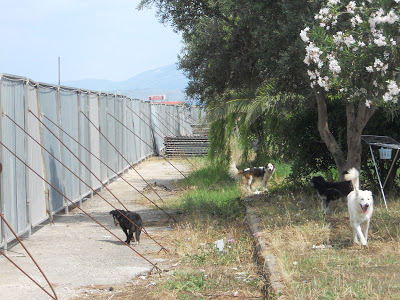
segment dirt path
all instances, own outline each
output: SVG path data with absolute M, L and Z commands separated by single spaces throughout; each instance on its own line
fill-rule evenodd
M 141 238 L 141 244 L 132 248 L 148 259 L 151 263 L 142 258 L 79 210 L 74 208 L 68 215 L 62 214 L 55 216 L 54 223 L 41 225 L 31 237 L 23 242 L 53 285 L 59 299 L 70 299 L 82 293 L 91 294 L 90 286 L 101 285 L 108 289 L 112 290 L 112 286 L 129 282 L 133 278 L 150 271 L 155 263 L 161 269 L 173 263 L 158 244 L 142 233 Z M 168 239 L 168 222 L 172 222 L 167 215 L 159 210 L 154 210 L 155 206 L 137 192 L 121 179 L 117 179 L 109 185 L 110 190 L 121 200 L 128 209 L 139 213 L 142 217 L 148 233 L 163 246 L 163 240 Z M 51 299 L 50 297 L 3 257 L 0 257 L 0 267 L 2 274 L 0 278 L 0 300 Z M 134 168 L 151 184 L 157 183 L 155 189 L 161 198 L 176 196 L 178 192 L 174 190 L 176 181 L 184 177 L 162 158 L 152 158 Z M 82 208 L 124 241 L 126 236 L 119 227 L 115 227 L 109 212 L 113 208 L 97 195 L 83 203 Z M 50 289 L 36 267 L 19 244 L 8 250 L 9 257 L 51 293 Z M 156 203 L 161 204 L 159 197 L 152 191 L 146 188 L 146 184 L 134 170 L 130 170 L 122 176 L 136 188 Z M 174 166 L 184 174 L 188 173 L 189 167 L 187 161 L 173 160 Z M 118 208 L 123 208 L 107 190 L 103 189 L 100 194 Z

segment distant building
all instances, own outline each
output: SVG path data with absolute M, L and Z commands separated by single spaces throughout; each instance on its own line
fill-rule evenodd
M 154 96 L 149 96 L 148 99 L 151 103 L 158 104 L 179 105 L 184 105 L 184 101 L 171 101 L 167 100 L 165 95 L 152 95 Z

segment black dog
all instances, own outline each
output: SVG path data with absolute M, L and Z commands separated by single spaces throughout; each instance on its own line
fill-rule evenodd
M 331 182 L 327 181 L 321 176 L 316 176 L 311 179 L 311 184 L 317 191 L 317 193 L 322 202 L 322 212 L 326 213 L 329 203 L 333 200 L 338 199 L 342 197 L 346 197 L 353 189 L 352 185 L 350 181 L 345 181 Z
M 143 224 L 142 219 L 139 214 L 130 211 L 120 210 L 113 210 L 109 212 L 113 217 L 115 226 L 121 225 L 120 226 L 126 235 L 127 239 L 125 243 L 129 245 L 131 240 L 134 242 L 136 237 L 136 243 L 139 244 L 140 239 L 141 229 L 143 228 Z M 133 232 L 135 232 L 135 238 L 133 238 Z M 132 222 L 128 221 L 131 220 Z

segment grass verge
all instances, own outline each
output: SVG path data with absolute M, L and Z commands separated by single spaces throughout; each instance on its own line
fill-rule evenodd
M 256 204 L 265 229 L 262 234 L 266 242 L 268 251 L 275 255 L 288 295 L 290 299 L 400 299 L 400 284 L 398 279 L 400 275 L 400 199 L 389 200 L 389 211 L 387 212 L 382 200 L 375 194 L 375 207 L 370 229 L 367 248 L 352 243 L 352 236 L 346 203 L 339 201 L 334 202 L 326 216 L 320 212 L 320 203 L 313 190 L 304 189 L 301 191 L 281 186 L 275 188 Z
M 241 190 L 229 177 L 226 170 L 202 160 L 202 167 L 190 174 L 187 181 L 181 181 L 181 187 L 187 190 L 186 195 L 168 203 L 167 207 L 178 209 L 183 212 L 182 221 L 177 224 L 171 233 L 174 246 L 174 254 L 178 257 L 180 266 L 176 271 L 171 272 L 160 281 L 153 293 L 156 297 L 166 299 L 262 299 L 261 289 L 264 283 L 253 260 L 253 245 L 251 237 L 245 228 L 244 209 L 240 198 Z M 220 245 L 219 249 L 216 244 Z

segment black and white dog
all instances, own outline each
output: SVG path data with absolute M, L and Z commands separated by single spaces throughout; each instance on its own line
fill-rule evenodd
M 269 180 L 270 180 L 272 176 L 275 171 L 275 166 L 273 163 L 269 163 L 262 167 L 253 167 L 242 170 L 237 169 L 236 162 L 232 161 L 229 168 L 229 173 L 231 177 L 236 179 L 237 178 L 244 177 L 246 180 L 248 189 L 251 193 L 252 189 L 252 184 L 254 180 L 254 178 L 262 178 L 261 189 L 266 189 L 266 185 Z
M 113 210 L 109 212 L 113 217 L 114 221 L 114 225 L 116 226 L 120 225 L 125 234 L 127 239 L 126 239 L 125 243 L 129 245 L 131 240 L 134 242 L 136 237 L 136 244 L 139 244 L 141 231 L 143 227 L 142 219 L 139 214 L 130 211 L 120 210 Z M 135 231 L 135 238 L 132 236 Z
M 346 196 L 353 190 L 352 183 L 346 180 L 342 181 L 335 182 L 327 181 L 321 176 L 316 176 L 311 179 L 311 184 L 317 191 L 318 196 L 321 201 L 322 209 L 323 213 L 326 213 L 330 202 Z
M 355 190 L 348 194 L 347 199 L 350 220 L 350 224 L 353 231 L 353 235 L 354 243 L 358 244 L 360 240 L 362 245 L 366 246 L 367 244 L 369 226 L 373 211 L 373 199 L 372 192 L 367 190 L 359 190 L 359 172 L 356 168 L 351 168 L 345 176 L 345 179 L 351 180 Z

